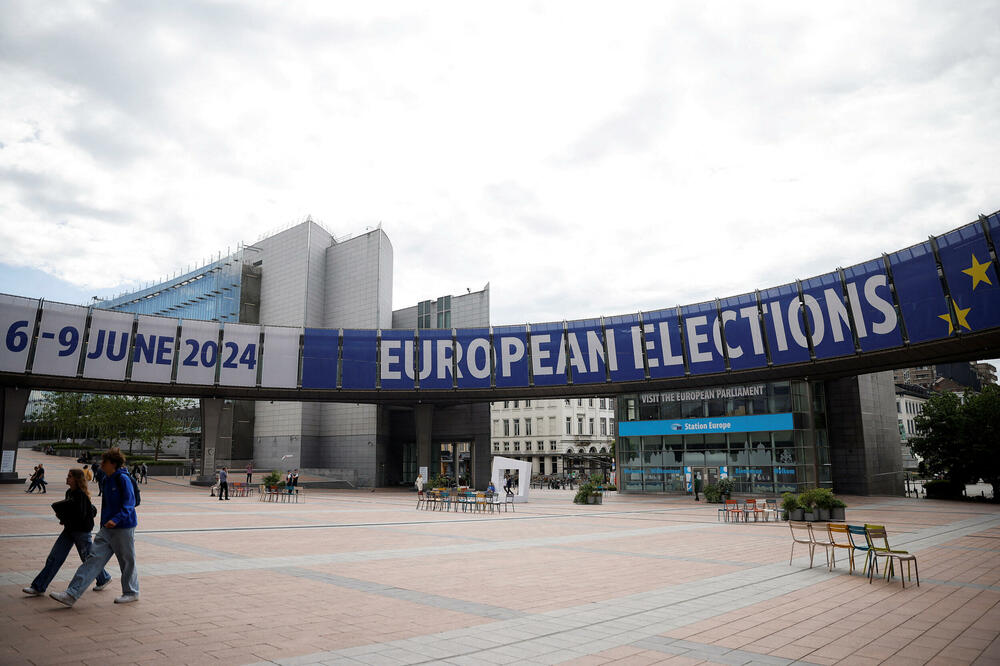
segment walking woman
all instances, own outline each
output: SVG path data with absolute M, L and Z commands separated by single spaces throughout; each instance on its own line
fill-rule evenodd
M 63 528 L 51 549 L 43 568 L 29 587 L 23 588 L 23 592 L 30 596 L 42 595 L 65 561 L 74 544 L 82 561 L 85 561 L 90 553 L 92 545 L 91 537 L 96 509 L 92 504 L 86 480 L 82 469 L 69 469 L 66 481 L 68 487 L 65 499 L 52 505 Z M 111 575 L 104 569 L 96 580 L 95 590 L 102 590 L 111 582 Z

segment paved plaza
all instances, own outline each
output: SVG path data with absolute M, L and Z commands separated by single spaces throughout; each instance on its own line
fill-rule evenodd
M 789 567 L 790 530 L 782 523 L 726 524 L 717 521 L 717 508 L 688 498 L 609 496 L 601 506 L 573 506 L 571 491 L 531 491 L 531 502 L 500 516 L 414 511 L 414 494 L 401 491 L 310 491 L 302 504 L 264 504 L 251 497 L 220 502 L 181 479 L 152 479 L 143 489 L 136 540 L 142 600 L 126 606 L 111 603 L 120 590 L 115 562 L 108 567 L 116 581 L 104 592 L 89 591 L 70 609 L 46 597 L 27 598 L 20 592 L 40 569 L 59 528 L 48 505 L 62 496 L 68 460 L 21 450 L 18 465 L 22 472 L 41 460 L 47 465 L 48 495 L 25 495 L 23 486 L 0 486 L 0 664 L 30 664 L 272 664 L 557 664 L 791 664 L 1000 664 L 1000 506 L 881 497 L 848 497 L 848 522 L 886 524 L 894 545 L 918 554 L 921 587 L 851 576 L 844 561 L 831 574 L 823 563 L 809 570 L 804 548 Z M 48 591 L 64 590 L 79 561 L 73 552 Z

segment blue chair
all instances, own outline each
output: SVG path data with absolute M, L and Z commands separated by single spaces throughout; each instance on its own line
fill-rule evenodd
M 870 573 L 870 567 L 874 567 L 876 574 L 878 571 L 877 563 L 874 554 L 874 548 L 867 531 L 864 526 L 848 525 L 848 538 L 853 549 L 851 553 L 852 567 L 854 551 L 864 551 L 866 556 L 863 572 Z

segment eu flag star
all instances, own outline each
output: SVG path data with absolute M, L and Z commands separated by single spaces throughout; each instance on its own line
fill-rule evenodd
M 971 307 L 963 309 L 959 307 L 957 303 L 952 299 L 957 320 L 959 325 L 968 330 L 972 330 L 967 321 L 967 314 L 971 311 Z M 951 316 L 948 313 L 943 315 L 939 315 L 938 317 L 948 322 L 949 328 L 949 335 L 953 334 L 954 328 Z
M 992 286 L 992 283 L 987 273 L 987 271 L 992 262 L 991 260 L 984 263 L 979 263 L 975 255 L 976 254 L 972 254 L 972 266 L 961 271 L 973 278 L 973 283 L 972 287 L 974 290 L 980 282 L 985 282 Z

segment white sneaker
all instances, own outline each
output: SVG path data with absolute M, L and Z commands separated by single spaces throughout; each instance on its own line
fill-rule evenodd
M 102 584 L 96 584 L 93 589 L 93 591 L 99 591 L 103 590 L 108 587 L 111 583 L 113 579 L 109 579 L 106 583 Z
M 114 603 L 119 604 L 131 603 L 139 600 L 139 596 L 136 592 L 136 594 L 124 594 L 118 597 L 114 601 Z
M 68 607 L 72 607 L 75 603 L 76 599 L 64 591 L 65 592 L 54 592 L 49 594 L 49 596 L 59 602 Z
M 43 594 L 43 592 L 29 586 L 22 589 L 23 593 L 29 596 L 39 596 Z

